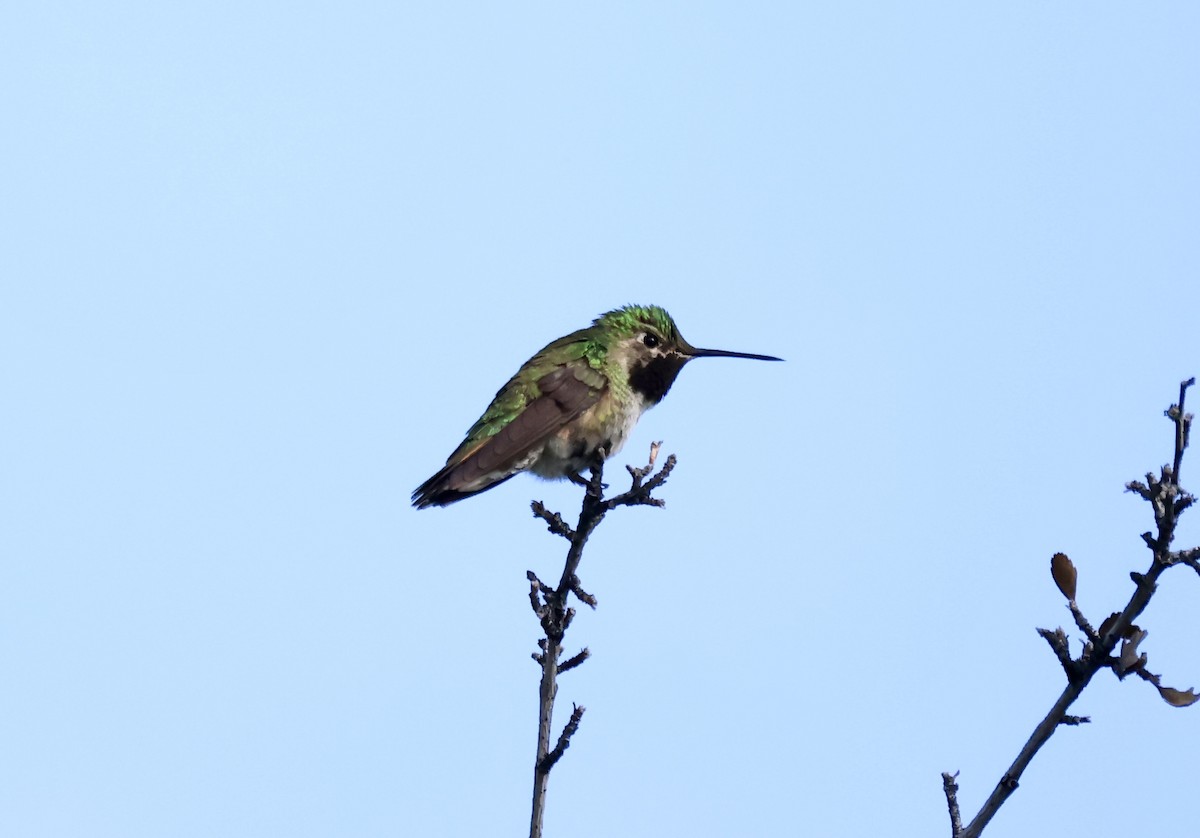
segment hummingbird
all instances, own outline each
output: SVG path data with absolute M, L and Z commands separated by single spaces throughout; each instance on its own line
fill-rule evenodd
M 545 478 L 566 478 L 584 484 L 580 471 L 618 452 L 644 411 L 662 401 L 684 365 L 696 357 L 729 357 L 771 361 L 783 360 L 772 356 L 693 347 L 683 338 L 671 316 L 661 307 L 630 305 L 601 314 L 591 325 L 550 343 L 520 367 L 516 374 L 502 387 L 478 421 L 467 431 L 465 441 L 447 458 L 446 465 L 412 492 L 412 504 L 419 509 L 450 504 L 498 486 L 523 470 Z

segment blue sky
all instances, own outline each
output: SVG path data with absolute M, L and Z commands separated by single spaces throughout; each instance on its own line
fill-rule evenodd
M 0 371 L 6 392 L 0 487 L 0 833 L 17 836 L 525 835 L 536 728 L 536 622 L 529 610 L 525 570 L 556 578 L 564 550 L 528 513 L 531 498 L 573 514 L 579 490 L 524 477 L 448 510 L 412 511 L 407 495 L 442 463 L 503 381 L 541 345 L 628 301 L 667 306 L 692 344 L 784 356 L 786 365 L 714 360 L 689 365 L 664 403 L 645 416 L 618 462 L 641 462 L 652 439 L 680 457 L 663 508 L 615 512 L 593 538 L 580 573 L 601 606 L 576 620 L 567 645 L 591 647 L 594 659 L 562 680 L 559 707 L 581 702 L 589 713 L 549 785 L 548 835 L 948 835 L 940 771 L 961 769 L 962 807 L 972 814 L 1063 687 L 1060 668 L 1033 628 L 1071 623 L 1047 565 L 1061 549 L 1080 567 L 1080 605 L 1095 622 L 1127 602 L 1150 511 L 1121 487 L 1169 458 L 1171 431 L 1161 412 L 1200 365 L 1196 232 L 1200 227 L 1200 8 L 1191 3 L 483 4 L 175 4 L 11 3 L 1 15 Z M 1054 736 L 987 834 L 1114 835 L 1185 829 L 1199 817 L 1192 774 L 1200 712 L 1168 708 L 1148 686 L 1101 675 L 1075 707 L 1095 723 Z M 1142 621 L 1151 668 L 1177 687 L 1200 686 L 1199 580 L 1172 570 Z M 1199 512 L 1181 527 L 1182 545 L 1200 543 Z

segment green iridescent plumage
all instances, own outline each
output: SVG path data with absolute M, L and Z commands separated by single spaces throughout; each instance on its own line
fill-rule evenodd
M 592 325 L 550 343 L 528 361 L 507 381 L 442 469 L 413 492 L 413 504 L 419 508 L 448 504 L 493 487 L 526 469 L 541 476 L 574 478 L 601 453 L 606 457 L 618 451 L 642 412 L 662 400 L 682 366 L 694 357 L 719 356 L 780 360 L 770 356 L 697 349 L 683 339 L 668 313 L 658 306 L 628 306 L 601 314 Z

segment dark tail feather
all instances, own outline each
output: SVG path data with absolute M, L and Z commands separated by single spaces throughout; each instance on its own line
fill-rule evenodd
M 411 498 L 413 507 L 420 509 L 436 506 L 445 506 L 489 490 L 512 478 L 516 473 L 507 476 L 478 489 L 467 491 L 450 488 L 450 479 L 455 467 L 447 466 L 419 486 L 413 493 Z

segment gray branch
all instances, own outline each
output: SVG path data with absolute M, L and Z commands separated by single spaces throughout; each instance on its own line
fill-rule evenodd
M 535 762 L 530 838 L 541 838 L 550 771 L 560 760 L 580 726 L 585 708 L 575 704 L 570 719 L 561 732 L 553 748 L 550 744 L 558 675 L 580 666 L 591 655 L 587 648 L 560 663 L 564 635 L 576 612 L 567 603 L 572 596 L 594 609 L 598 600 L 582 588 L 577 572 L 587 540 L 608 512 L 620 506 L 664 506 L 664 500 L 652 497 L 651 493 L 665 482 L 677 460 L 673 454 L 656 474 L 654 470 L 660 443 L 651 446 L 648 464 L 642 468 L 627 467 L 633 483 L 628 491 L 610 498 L 603 498 L 603 457 L 598 457 L 591 470 L 578 521 L 573 528 L 564 522 L 560 514 L 550 511 L 538 500 L 531 504 L 534 515 L 546 523 L 549 532 L 567 539 L 571 543 L 557 588 L 550 589 L 532 571 L 528 571 L 531 606 L 546 635 L 538 641 L 539 651 L 532 656 L 542 669 L 539 690 L 539 718 L 537 752 Z
M 1171 552 L 1179 515 L 1193 504 L 1194 498 L 1178 483 L 1183 455 L 1188 445 L 1192 416 L 1183 411 L 1187 389 L 1195 383 L 1194 377 L 1180 384 L 1179 401 L 1165 412 L 1174 425 L 1175 444 L 1172 463 L 1162 467 L 1158 476 L 1146 474 L 1146 483 L 1131 481 L 1126 488 L 1152 504 L 1157 531 L 1144 533 L 1142 538 L 1153 555 L 1147 572 L 1130 574 L 1136 588 L 1122 612 L 1113 614 L 1095 631 L 1074 602 L 1073 567 L 1064 555 L 1072 580 L 1071 588 L 1064 592 L 1075 623 L 1085 637 L 1085 646 L 1077 659 L 1070 656 L 1065 631 L 1037 629 L 1053 650 L 1067 677 L 1067 686 L 1000 779 L 976 816 L 964 828 L 957 803 L 957 774 L 943 773 L 943 787 L 951 817 L 952 838 L 977 838 L 1003 804 L 1018 787 L 1021 776 L 1038 751 L 1062 725 L 1074 726 L 1090 721 L 1089 717 L 1070 715 L 1066 712 L 1098 672 L 1108 667 L 1121 679 L 1131 672 L 1156 686 L 1164 699 L 1176 706 L 1185 706 L 1198 700 L 1191 690 L 1184 692 L 1161 686 L 1158 676 L 1145 671 L 1146 655 L 1137 653 L 1137 646 L 1147 633 L 1134 624 L 1154 595 L 1159 577 L 1170 567 L 1183 563 L 1200 573 L 1200 548 Z M 1113 657 L 1119 643 L 1122 647 L 1120 655 Z

